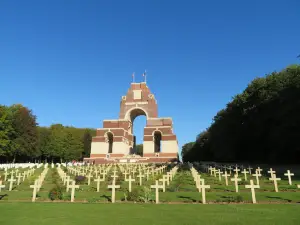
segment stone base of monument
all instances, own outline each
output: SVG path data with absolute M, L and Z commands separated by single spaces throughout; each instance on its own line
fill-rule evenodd
M 144 157 L 137 155 L 125 155 L 127 156 L 117 157 L 112 156 L 108 157 L 98 157 L 84 158 L 84 162 L 86 162 L 92 164 L 99 164 L 118 163 L 162 163 L 173 162 L 177 162 L 177 157 Z

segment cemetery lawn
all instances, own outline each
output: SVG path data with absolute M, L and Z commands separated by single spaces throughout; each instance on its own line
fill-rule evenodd
M 259 204 L 255 205 L 249 204 L 213 204 L 209 205 L 193 204 L 162 204 L 158 205 L 152 204 L 94 204 L 72 203 L 10 203 L 4 202 L 0 204 L 0 224 L 4 224 L 17 225 L 17 224 L 28 225 L 42 224 L 45 225 L 62 224 L 67 225 L 98 224 L 115 225 L 119 224 L 126 225 L 137 225 L 142 224 L 149 225 L 153 224 L 158 225 L 190 225 L 203 224 L 207 225 L 216 224 L 262 224 L 266 225 L 271 224 L 299 224 L 300 208 L 298 204 Z

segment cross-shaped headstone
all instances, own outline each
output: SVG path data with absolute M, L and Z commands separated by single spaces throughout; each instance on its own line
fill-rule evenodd
M 251 190 L 252 198 L 252 202 L 255 203 L 256 203 L 255 188 L 260 188 L 260 186 L 258 185 L 254 185 L 253 180 L 250 180 L 250 185 L 245 185 L 245 188 L 250 188 Z
M 97 179 L 94 179 L 95 182 L 97 182 L 97 192 L 101 191 L 100 190 L 100 182 L 104 181 L 104 178 L 101 179 L 98 175 Z
M 168 177 L 169 175 L 169 180 L 172 181 L 173 180 L 173 176 L 171 172 L 167 172 Z M 168 184 L 169 186 L 169 183 Z
M 148 182 L 149 179 L 150 171 L 147 169 L 145 173 L 146 175 L 146 179 Z
M 114 182 L 115 182 L 115 181 L 118 176 L 114 174 L 115 175 L 110 176 L 112 177 Z
M 202 190 L 200 186 L 201 186 L 201 182 L 205 181 L 203 180 L 205 179 L 201 179 L 200 176 L 201 175 L 196 175 L 196 182 L 195 180 L 196 184 L 196 188 L 198 189 L 198 192 L 202 192 L 200 191 Z
M 6 169 L 4 175 L 5 176 L 4 179 L 5 182 L 7 179 L 7 177 L 9 173 L 8 173 Z
M 209 189 L 210 187 L 210 185 L 206 185 L 203 183 L 205 183 L 204 179 L 203 179 L 199 187 L 200 189 L 201 187 L 202 197 L 202 203 L 205 204 L 206 204 L 206 196 L 205 189 Z
M 256 184 L 259 185 L 260 185 L 259 181 L 259 177 L 262 176 L 260 173 L 259 174 L 257 169 L 254 175 L 253 173 L 252 176 L 256 177 Z
M 275 193 L 276 192 L 278 192 L 278 186 L 277 181 L 281 180 L 281 178 L 276 178 L 276 174 L 272 174 L 274 175 L 270 178 L 268 179 L 274 182 Z
M 66 179 L 66 192 L 68 192 L 70 187 L 70 180 L 71 182 L 70 176 L 67 176 Z
M 113 180 L 112 185 L 108 185 L 108 188 L 111 189 L 112 189 L 112 198 L 111 199 L 112 203 L 115 203 L 115 192 L 117 188 L 120 188 L 120 185 L 115 185 L 115 180 Z
M 239 177 L 235 174 L 234 178 L 231 178 L 231 181 L 234 181 L 235 185 L 236 192 L 238 192 L 238 181 L 241 181 L 241 178 L 237 178 Z
M 227 173 L 226 169 L 225 172 L 222 176 L 225 178 L 225 183 L 227 187 L 228 185 L 228 177 L 231 175 L 227 174 Z
M 253 168 L 249 166 L 248 169 L 250 176 L 252 174 L 252 170 Z
M 155 185 L 151 185 L 152 190 L 153 189 L 157 189 L 155 190 L 156 194 L 156 204 L 160 203 L 159 202 L 159 188 L 163 188 L 163 186 L 158 184 L 158 180 L 156 180 L 156 184 Z
M 140 173 L 142 172 L 140 171 L 139 175 L 136 176 L 139 178 L 139 185 L 142 186 L 142 178 L 146 177 Z
M 231 175 L 233 168 L 230 166 L 228 166 L 227 168 L 229 171 L 230 176 Z
M 290 170 L 287 170 L 287 173 L 284 174 L 284 176 L 288 176 L 289 185 L 293 185 L 292 184 L 291 176 L 294 176 L 294 173 L 290 173 Z
M 20 184 L 20 180 L 22 176 L 20 173 L 15 177 L 19 178 L 17 180 L 17 185 L 19 185 Z
M 236 175 L 238 175 L 238 172 L 241 170 L 237 168 L 239 167 L 235 167 L 234 172 L 235 170 Z
M 127 175 L 129 175 L 129 172 L 126 170 L 123 172 L 125 180 L 127 179 Z
M 8 181 L 10 182 L 9 189 L 9 191 L 12 191 L 13 183 L 17 180 L 13 179 L 13 176 L 11 176 L 11 177 Z
M 128 181 L 129 183 L 129 192 L 131 192 L 132 188 L 132 182 L 136 181 L 134 180 L 136 179 L 132 179 L 130 174 L 129 177 L 129 178 L 124 181 Z
M 71 202 L 74 202 L 75 193 L 75 189 L 80 187 L 78 186 L 80 185 L 75 185 L 75 181 L 73 180 L 71 185 L 68 187 L 71 188 Z
M 4 186 L 6 185 L 2 185 L 2 180 L 0 180 L 0 191 L 1 193 L 1 189 L 6 187 Z
M 211 165 L 208 169 L 208 172 L 209 170 L 211 177 L 213 174 L 212 175 L 213 171 Z
M 90 185 L 91 178 L 93 178 L 93 177 L 90 172 L 86 177 L 88 178 L 88 185 Z
M 220 171 L 220 169 L 217 170 L 219 171 L 215 172 L 218 174 L 219 180 L 220 182 L 221 180 L 221 174 L 222 174 L 224 173 Z
M 245 168 L 241 173 L 245 174 L 244 175 L 244 178 L 246 182 L 247 180 L 247 173 L 249 173 Z
M 212 165 L 210 171 L 211 169 L 211 174 L 213 177 L 214 173 L 215 167 L 212 167 Z
M 270 170 L 266 172 L 270 173 L 271 179 L 275 173 L 276 172 L 272 170 L 274 169 L 270 168 Z
M 259 167 L 256 169 L 256 172 L 257 170 L 260 175 L 263 170 Z
M 30 188 L 33 188 L 32 202 L 35 202 L 36 198 L 37 191 L 39 187 L 38 180 L 35 180 L 34 185 L 30 185 Z
M 168 176 L 167 175 L 163 175 L 163 178 L 158 180 L 160 181 L 164 184 L 162 185 L 163 187 L 163 192 L 165 192 L 166 182 L 168 180 Z
M 22 181 L 25 181 L 26 176 L 26 172 L 25 170 L 22 174 Z

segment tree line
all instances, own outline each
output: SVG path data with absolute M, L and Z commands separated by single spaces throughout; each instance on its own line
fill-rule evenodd
M 205 130 L 199 134 L 194 142 L 186 143 L 182 148 L 182 157 L 184 162 L 191 161 L 243 162 L 256 163 L 299 163 L 300 151 L 300 65 L 292 65 L 278 72 L 274 72 L 265 76 L 260 78 L 256 78 L 250 82 L 243 92 L 234 96 L 228 104 L 214 116 L 212 124 Z
M 8 106 L 0 105 L 0 162 L 31 162 L 35 161 L 60 162 L 75 160 L 81 160 L 85 157 L 89 157 L 91 145 L 92 136 L 95 136 L 96 131 L 92 129 L 77 128 L 68 126 L 64 126 L 61 124 L 54 124 L 49 127 L 42 127 L 38 126 L 36 117 L 30 109 L 20 104 L 14 104 L 16 105 Z

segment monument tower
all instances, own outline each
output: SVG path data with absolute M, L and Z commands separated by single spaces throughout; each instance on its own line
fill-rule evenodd
M 158 118 L 158 106 L 154 94 L 152 94 L 145 81 L 140 83 L 132 83 L 126 95 L 121 97 L 119 119 L 113 120 L 103 120 L 103 128 L 97 129 L 96 135 L 92 140 L 90 157 L 83 160 L 96 163 L 127 162 L 152 162 L 154 163 L 176 161 L 178 156 L 178 144 L 176 136 L 173 132 L 173 125 L 172 118 Z M 139 157 L 132 155 L 135 142 L 135 137 L 133 133 L 133 125 L 134 119 L 141 115 L 146 116 L 146 126 L 144 127 L 143 146 L 143 156 Z

